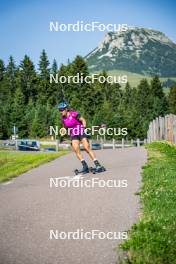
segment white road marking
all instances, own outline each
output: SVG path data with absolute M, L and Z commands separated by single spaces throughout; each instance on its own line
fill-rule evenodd
M 81 174 L 77 175 L 67 176 L 60 177 L 57 177 L 57 179 L 63 180 L 61 179 L 75 180 L 83 178 L 83 175 Z

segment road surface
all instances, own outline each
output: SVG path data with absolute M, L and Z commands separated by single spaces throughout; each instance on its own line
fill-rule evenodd
M 106 166 L 107 171 L 96 175 L 90 174 L 83 178 L 78 179 L 77 182 L 82 182 L 83 186 L 75 187 L 71 184 L 73 181 L 73 170 L 80 167 L 80 165 L 73 153 L 66 155 L 32 170 L 14 179 L 10 182 L 0 185 L 0 264 L 107 264 L 115 264 L 117 260 L 117 254 L 115 249 L 122 240 L 118 239 L 99 239 L 97 235 L 94 239 L 73 239 L 70 234 L 70 239 L 63 239 L 70 232 L 81 232 L 84 234 L 93 230 L 100 230 L 105 235 L 109 232 L 116 232 L 116 238 L 120 238 L 131 226 L 138 219 L 140 206 L 139 202 L 139 198 L 135 193 L 139 190 L 141 182 L 141 167 L 146 163 L 146 152 L 143 147 L 139 148 L 133 148 L 96 151 L 99 160 Z M 86 180 L 93 182 L 93 177 L 98 184 L 91 188 L 84 185 Z M 107 187 L 108 180 L 114 180 L 116 187 Z M 57 177 L 63 180 L 58 179 L 59 185 L 55 186 Z M 101 183 L 106 186 L 104 188 L 97 185 Z M 62 239 L 56 236 L 62 232 Z M 62 187 L 70 181 L 70 186 Z M 118 187 L 126 184 L 128 187 Z M 86 160 L 88 160 L 86 153 L 84 153 Z M 92 165 L 90 160 L 89 165 Z

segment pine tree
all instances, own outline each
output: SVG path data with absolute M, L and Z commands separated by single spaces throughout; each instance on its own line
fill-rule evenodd
M 41 104 L 46 104 L 49 98 L 50 94 L 49 88 L 50 86 L 49 80 L 50 78 L 50 73 L 49 64 L 50 64 L 46 53 L 45 50 L 43 50 L 40 57 L 39 64 L 39 80 L 38 91 L 38 95 L 37 97 Z
M 36 100 L 37 92 L 37 78 L 34 65 L 33 63 L 27 55 L 26 54 L 23 60 L 20 64 L 20 66 L 19 70 L 17 74 L 17 81 L 18 81 L 24 95 L 24 99 L 26 104 L 28 103 L 29 98 L 31 98 L 34 100 Z
M 168 106 L 166 97 L 163 90 L 162 85 L 160 81 L 158 76 L 156 76 L 152 79 L 151 83 L 151 87 L 150 92 L 151 90 L 151 96 L 153 100 L 153 118 L 157 117 L 161 115 L 163 116 L 164 115 L 167 113 Z
M 5 69 L 4 64 L 2 60 L 0 60 L 0 138 L 4 138 L 3 137 L 5 133 L 4 125 L 5 123 L 4 116 L 3 101 L 3 95 L 4 97 L 3 89 L 3 85 L 2 81 L 4 77 L 4 71 Z
M 50 72 L 49 67 L 48 69 L 50 63 L 49 62 L 48 57 L 45 50 L 42 50 L 41 57 L 40 55 L 39 65 L 40 77 L 44 80 L 49 80 L 49 74 Z
M 8 86 L 8 90 L 9 90 L 11 95 L 13 95 L 15 93 L 16 87 L 16 74 L 17 70 L 14 60 L 12 56 L 11 57 L 10 55 L 9 60 L 6 70 L 6 77 Z
M 47 96 L 47 103 L 52 106 L 54 107 L 57 104 L 59 96 L 59 88 L 60 84 L 58 83 L 53 82 L 48 85 Z M 58 72 L 58 68 L 56 60 L 54 59 L 51 69 L 51 74 L 53 74 L 55 76 Z
M 85 76 L 89 74 L 88 68 L 86 63 L 84 59 L 82 59 L 84 58 L 80 56 L 76 56 L 76 57 L 72 63 L 71 67 L 72 69 L 72 73 L 74 74 L 81 73 L 79 74 L 83 73 L 83 76 Z
M 32 98 L 29 98 L 29 101 L 27 106 L 25 110 L 25 122 L 27 126 L 27 132 L 29 133 L 26 135 L 30 137 L 31 136 L 32 128 L 32 123 L 35 116 L 35 106 L 33 101 Z
M 161 99 L 164 97 L 164 93 L 163 90 L 162 85 L 158 76 L 155 76 L 151 81 L 151 89 L 152 95 Z
M 8 84 L 5 77 L 5 66 L 3 61 L 1 59 L 0 62 L 0 138 L 4 138 L 8 137 L 8 113 L 6 112 L 7 108 L 8 97 L 9 98 L 10 98 L 10 94 L 8 88 Z
M 15 125 L 18 129 L 19 133 L 19 137 L 21 137 L 21 138 L 27 135 L 27 127 L 25 121 L 25 103 L 24 96 L 22 92 L 20 87 L 17 87 L 15 94 L 14 101 L 12 106 L 12 110 L 13 110 L 11 115 L 11 119 L 12 123 L 10 124 L 12 128 Z
M 75 85 L 71 83 L 58 83 L 58 101 L 66 101 L 70 103 L 72 99 L 73 95 L 77 93 L 77 89 Z M 69 75 L 73 75 L 71 71 L 71 65 L 66 66 L 62 64 L 58 72 L 59 79 L 62 76 L 68 77 Z
M 4 74 L 5 70 L 4 62 L 0 59 L 0 81 L 4 78 Z
M 128 82 L 127 83 L 124 90 L 123 95 L 123 102 L 125 106 L 129 108 L 131 105 L 133 101 L 133 90 Z
M 53 63 L 51 69 L 51 73 L 54 74 L 56 74 L 58 72 L 58 68 L 56 60 L 54 58 Z
M 112 108 L 113 113 L 114 112 L 117 111 L 118 108 L 123 102 L 122 103 L 123 99 L 123 90 L 122 90 L 120 85 L 117 83 L 113 83 L 115 84 L 110 85 L 109 90 L 109 94 L 108 99 L 111 104 Z
M 47 136 L 48 132 L 49 132 L 49 128 L 47 124 L 47 109 L 45 105 L 37 104 L 37 106 L 35 110 L 35 114 L 34 118 L 32 122 L 30 135 L 32 136 L 30 137 L 37 137 L 41 138 L 45 136 Z
M 78 105 L 79 103 L 79 109 L 83 109 L 82 110 L 86 116 L 87 118 L 92 116 L 94 112 L 92 108 L 93 103 L 95 100 L 93 86 L 90 84 L 85 82 L 84 79 L 85 77 L 89 75 L 88 67 L 86 62 L 85 61 L 81 56 L 77 56 L 71 65 L 68 66 L 68 70 L 70 66 L 70 72 L 73 76 L 77 74 L 78 74 L 83 77 L 83 81 L 76 84 L 72 83 L 69 88 L 70 88 L 71 92 L 73 95 L 74 100 L 71 100 L 71 104 L 74 108 L 76 106 L 75 103 L 76 101 Z
M 143 138 L 147 136 L 146 135 L 148 128 L 149 122 L 152 121 L 153 117 L 153 104 L 150 87 L 148 82 L 146 79 L 142 79 L 139 84 L 137 88 L 137 92 L 135 100 L 136 107 L 135 107 L 137 111 L 137 117 L 136 115 L 137 120 L 134 121 L 136 121 L 138 125 L 137 129 L 139 132 L 138 134 L 139 138 Z
M 62 127 L 62 123 L 60 114 L 57 108 L 58 107 L 55 107 L 51 109 L 49 118 L 48 127 L 49 129 L 49 126 L 58 126 L 60 128 Z
M 169 97 L 168 95 L 169 109 L 170 113 L 176 114 L 176 86 L 174 86 L 170 88 Z

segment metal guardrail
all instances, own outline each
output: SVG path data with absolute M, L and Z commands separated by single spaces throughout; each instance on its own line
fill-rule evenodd
M 139 147 L 144 144 L 147 143 L 147 139 L 143 140 L 138 139 L 134 140 L 127 140 L 123 138 L 120 140 L 114 140 L 116 139 L 109 140 L 103 141 L 105 140 L 88 140 L 90 141 L 90 145 L 93 146 L 94 144 L 98 144 L 100 145 L 100 149 L 113 149 L 130 147 L 134 146 Z M 71 144 L 68 142 L 64 143 L 60 143 L 59 140 L 56 140 L 52 141 L 40 141 L 40 145 L 52 146 L 56 148 L 56 151 L 59 151 L 59 149 L 71 149 Z M 17 149 L 20 141 L 19 139 L 17 140 L 0 140 L 0 145 L 1 147 L 5 147 L 18 150 Z M 81 143 L 81 148 L 83 148 L 82 145 Z
M 148 142 L 147 141 L 146 139 L 142 140 L 138 139 L 134 140 L 125 140 L 124 138 L 121 140 L 116 140 L 114 139 L 110 141 L 106 141 L 100 140 L 101 141 L 94 140 L 90 140 L 89 139 L 91 147 L 94 144 L 99 144 L 101 149 L 110 149 L 123 148 L 130 147 L 134 146 L 139 147 L 144 144 Z M 60 144 L 56 141 L 55 140 L 56 149 L 63 148 L 71 148 L 71 145 L 67 143 L 65 145 L 64 143 Z M 82 148 L 82 143 L 81 146 L 80 144 L 81 148 Z M 46 143 L 49 144 L 49 142 Z

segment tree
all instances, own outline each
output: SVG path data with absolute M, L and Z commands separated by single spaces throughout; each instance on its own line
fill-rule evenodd
M 38 137 L 40 138 L 46 136 L 48 133 L 48 128 L 49 130 L 47 123 L 47 109 L 45 105 L 37 104 L 37 106 L 35 110 L 35 115 L 33 121 L 32 120 L 31 130 L 30 135 L 31 133 L 31 137 Z
M 161 115 L 163 116 L 164 115 L 167 113 L 168 106 L 166 97 L 163 90 L 162 85 L 160 81 L 158 76 L 156 76 L 152 79 L 151 83 L 151 87 L 150 92 L 151 90 L 151 96 L 153 100 L 153 118 L 157 117 Z
M 35 117 L 35 106 L 33 101 L 32 98 L 29 98 L 29 101 L 27 106 L 25 110 L 25 117 L 24 117 L 27 128 L 27 136 L 31 137 L 32 133 L 32 123 Z
M 48 58 L 48 57 L 45 50 L 42 50 L 41 57 L 40 55 L 39 65 L 40 77 L 44 80 L 49 80 L 49 72 L 50 74 L 49 65 L 50 64 Z
M 38 94 L 38 101 L 39 99 L 41 104 L 46 104 L 50 94 L 49 87 L 50 87 L 49 78 L 50 73 L 49 64 L 50 64 L 46 53 L 45 50 L 43 50 L 40 57 L 39 64 L 39 77 Z
M 4 78 L 4 74 L 5 70 L 4 62 L 0 59 L 0 81 Z
M 89 73 L 88 67 L 87 64 L 83 58 L 83 57 L 80 56 L 76 56 L 76 57 L 72 63 L 71 65 L 72 73 L 75 74 L 79 73 L 81 74 L 82 72 L 83 76 L 87 76 Z
M 58 68 L 56 60 L 54 58 L 53 63 L 51 69 L 51 73 L 54 74 L 56 74 L 58 72 Z
M 9 135 L 9 125 L 10 103 L 11 102 L 13 97 L 11 96 L 10 83 L 8 79 L 7 79 L 5 66 L 3 61 L 1 59 L 0 62 L 0 138 L 7 138 Z
M 9 60 L 6 70 L 6 77 L 8 86 L 8 90 L 9 90 L 11 94 L 14 94 L 16 89 L 16 74 L 17 70 L 14 60 L 12 56 L 11 57 L 10 55 Z
M 93 109 L 92 108 L 93 102 L 95 101 L 94 90 L 93 85 L 90 84 L 85 81 L 84 78 L 89 75 L 89 72 L 87 64 L 84 59 L 80 56 L 77 56 L 71 65 L 68 65 L 68 69 L 69 69 L 71 75 L 75 76 L 75 75 L 79 74 L 80 78 L 79 83 L 77 84 L 72 83 L 70 87 L 69 87 L 71 90 L 71 92 L 73 95 L 74 100 L 72 101 L 71 99 L 71 105 L 76 106 L 75 103 L 79 104 L 79 109 L 83 109 L 82 110 L 87 118 L 92 116 L 94 113 Z M 81 79 L 82 77 L 82 81 Z
M 49 105 L 54 107 L 57 103 L 58 101 L 60 84 L 58 83 L 53 82 L 48 85 L 47 96 L 47 102 Z M 58 68 L 56 60 L 54 59 L 51 69 L 51 74 L 53 74 L 55 76 L 58 72 Z
M 168 98 L 169 107 L 169 111 L 174 114 L 176 114 L 176 86 L 172 86 L 174 87 L 171 87 Z
M 139 125 L 135 128 L 138 130 L 138 135 L 141 139 L 142 138 L 146 137 L 146 135 L 148 128 L 149 123 L 153 118 L 153 103 L 151 93 L 150 86 L 147 80 L 146 79 L 142 79 L 139 84 L 137 88 L 137 91 L 134 103 L 135 104 L 135 108 L 137 112 L 136 119 L 138 119 L 134 121 Z
M 21 87 L 17 87 L 15 94 L 13 103 L 12 108 L 11 121 L 12 123 L 10 125 L 12 128 L 14 124 L 18 129 L 19 133 L 19 137 L 21 137 L 21 138 L 27 135 L 27 129 L 24 116 L 25 116 L 25 103 L 24 96 L 21 90 Z
M 34 65 L 33 63 L 27 55 L 25 55 L 23 60 L 20 64 L 19 70 L 17 74 L 17 80 L 22 90 L 24 95 L 24 99 L 26 104 L 28 103 L 29 98 L 31 98 L 34 100 L 36 100 L 37 92 L 37 78 Z

